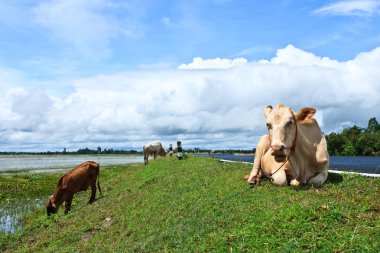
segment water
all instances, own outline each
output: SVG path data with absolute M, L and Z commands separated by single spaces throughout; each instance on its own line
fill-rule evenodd
M 44 205 L 43 200 L 37 199 L 30 201 L 25 204 L 17 206 L 4 207 L 0 207 L 0 233 L 2 232 L 9 233 L 13 233 L 18 229 L 22 227 L 21 218 L 23 215 L 38 208 L 40 208 Z
M 351 171 L 365 173 L 380 173 L 380 157 L 349 156 L 330 156 L 330 168 L 332 169 L 346 171 Z M 206 156 L 221 159 L 236 161 L 253 162 L 255 156 L 251 155 L 242 155 L 220 154 L 215 154 L 207 155 L 199 154 L 199 156 Z
M 143 162 L 143 156 L 139 155 L 0 155 L 0 173 L 5 172 L 20 172 L 39 173 L 50 172 L 65 171 L 71 169 L 77 165 L 85 161 L 93 161 L 98 162 L 101 166 L 108 165 L 120 164 L 141 163 Z
M 139 155 L 0 155 L 0 174 L 15 173 L 43 173 L 62 172 L 70 170 L 77 165 L 85 161 L 97 161 L 101 166 L 108 165 L 122 164 L 141 163 L 143 162 L 143 156 Z M 38 199 L 19 206 L 0 207 L 0 232 L 13 233 L 18 229 L 22 227 L 21 220 L 22 216 L 31 211 L 44 206 L 43 200 Z

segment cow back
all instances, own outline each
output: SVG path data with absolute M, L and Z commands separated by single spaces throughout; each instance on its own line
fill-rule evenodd
M 162 148 L 163 150 L 162 144 L 159 142 L 150 142 L 152 143 L 148 143 L 144 145 L 144 152 L 146 149 L 147 153 L 155 152 L 159 152 Z
M 96 181 L 98 173 L 99 173 L 99 166 L 100 165 L 95 162 L 89 161 L 81 164 L 77 166 L 72 170 L 66 174 L 63 178 L 62 184 L 62 188 L 74 193 L 79 191 L 83 191 L 87 189 L 91 183 Z

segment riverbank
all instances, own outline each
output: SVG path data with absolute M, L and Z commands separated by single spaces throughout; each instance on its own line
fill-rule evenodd
M 0 251 L 11 252 L 71 252 L 75 251 L 88 252 L 160 252 L 167 251 L 190 252 L 206 252 L 245 251 L 249 252 L 304 251 L 322 251 L 329 252 L 340 251 L 375 252 L 380 246 L 378 240 L 380 233 L 380 194 L 379 190 L 380 179 L 362 177 L 357 175 L 341 175 L 331 174 L 326 184 L 320 189 L 309 187 L 275 187 L 265 180 L 262 185 L 249 190 L 242 177 L 250 171 L 251 165 L 239 163 L 221 163 L 214 159 L 193 157 L 180 161 L 173 157 L 150 162 L 147 167 L 141 164 L 109 166 L 102 167 L 100 181 L 103 191 L 103 197 L 98 199 L 93 205 L 87 205 L 89 192 L 77 195 L 74 199 L 71 212 L 66 216 L 61 209 L 57 215 L 47 218 L 43 207 L 24 218 L 24 228 L 13 234 L 0 234 Z M 52 183 L 43 188 L 46 194 L 52 194 L 57 183 L 52 177 Z M 16 195 L 22 188 L 16 187 Z

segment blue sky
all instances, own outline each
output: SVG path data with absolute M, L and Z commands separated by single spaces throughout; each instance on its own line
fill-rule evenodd
M 380 91 L 376 67 L 379 62 L 380 30 L 380 0 L 314 1 L 241 1 L 227 0 L 181 1 L 51 0 L 45 1 L 22 0 L 18 1 L 0 1 L 0 76 L 1 98 L 0 150 L 42 151 L 101 146 L 111 148 L 140 148 L 145 141 L 160 140 L 166 145 L 180 138 L 191 147 L 198 146 L 212 148 L 253 148 L 260 135 L 264 134 L 262 109 L 266 104 L 284 103 L 296 110 L 303 106 L 315 106 L 319 112 L 317 116 L 325 132 L 338 131 L 346 126 L 354 124 L 365 126 L 370 117 L 379 116 L 377 96 Z M 297 92 L 305 87 L 309 89 L 303 99 Z M 289 98 L 296 93 L 294 100 Z

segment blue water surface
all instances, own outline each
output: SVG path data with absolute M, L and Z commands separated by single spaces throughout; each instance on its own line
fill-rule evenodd
M 349 171 L 365 173 L 376 173 L 374 174 L 380 173 L 380 157 L 356 156 L 330 156 L 330 169 L 345 171 Z M 211 155 L 203 154 L 197 154 L 200 156 L 212 157 L 212 158 L 228 160 L 235 161 L 249 162 L 253 162 L 255 156 L 251 155 L 244 155 L 222 154 L 209 154 Z

